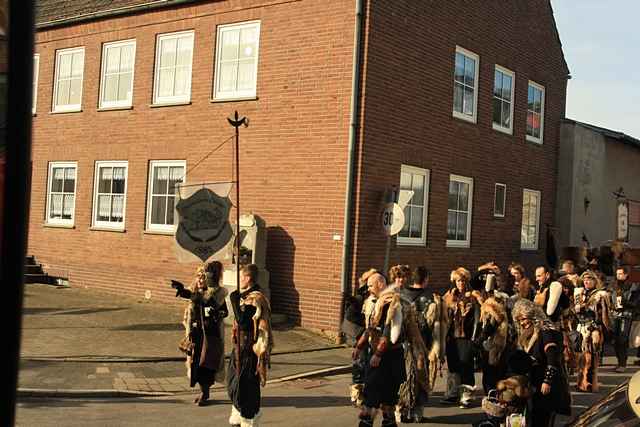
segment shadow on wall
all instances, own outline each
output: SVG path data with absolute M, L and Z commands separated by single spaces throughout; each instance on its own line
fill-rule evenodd
M 300 326 L 301 321 L 300 302 L 300 297 L 298 292 L 295 288 L 293 277 L 293 273 L 295 262 L 295 244 L 293 239 L 283 227 L 276 226 L 267 228 L 268 237 L 267 240 L 267 269 L 270 274 L 271 304 L 273 312 L 284 314 L 288 317 L 288 321 Z

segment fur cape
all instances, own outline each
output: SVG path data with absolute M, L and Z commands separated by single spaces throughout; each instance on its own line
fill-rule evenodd
M 271 323 L 271 311 L 269 302 L 262 292 L 258 291 L 253 291 L 240 301 L 240 305 L 250 305 L 255 307 L 256 311 L 253 317 L 254 334 L 253 341 L 254 343 L 252 348 L 258 359 L 257 366 L 257 371 L 260 377 L 261 385 L 265 386 L 267 378 L 267 369 L 270 368 L 270 358 L 272 349 L 274 344 Z
M 424 315 L 417 312 L 414 305 L 406 303 L 402 305 L 403 319 L 406 342 L 407 346 L 404 356 L 405 362 L 406 380 L 401 386 L 399 392 L 399 406 L 407 409 L 415 407 L 415 402 L 421 390 L 428 395 L 430 389 L 429 374 L 427 370 L 428 351 L 422 338 L 421 332 L 418 323 L 418 316 Z
M 185 329 L 185 337 L 189 338 L 191 334 L 193 326 L 196 321 L 196 316 L 199 316 L 196 303 L 190 301 L 183 314 L 183 321 L 182 323 Z M 225 299 L 228 292 L 224 287 L 220 287 L 209 287 L 204 290 L 202 298 L 205 301 L 210 301 L 212 298 L 218 306 L 225 304 Z M 225 375 L 224 364 L 224 358 L 221 358 L 220 366 L 216 369 L 215 380 L 219 382 L 224 380 Z M 193 355 L 187 355 L 185 364 L 187 368 L 187 375 L 190 380 L 191 378 L 191 368 L 193 361 Z M 224 325 L 223 321 L 220 321 L 218 326 L 220 329 L 220 336 L 224 338 Z M 224 354 L 224 348 L 222 348 L 222 354 Z M 221 344 L 224 346 L 224 339 Z M 198 291 L 192 290 L 193 293 Z
M 492 297 L 488 297 L 481 306 L 481 321 L 483 325 L 490 321 L 496 325 L 496 330 L 494 334 L 488 338 L 488 363 L 495 367 L 499 362 L 500 358 L 506 347 L 508 334 L 508 320 L 505 306 Z
M 430 389 L 434 389 L 438 371 L 441 375 L 441 370 L 445 360 L 446 341 L 446 337 L 449 325 L 448 311 L 441 296 L 437 294 L 433 294 L 433 303 L 431 303 L 425 313 L 426 323 L 432 329 L 433 343 L 428 353 L 429 367 L 429 377 Z
M 386 288 L 388 289 L 382 292 L 376 302 L 374 307 L 371 321 L 373 325 L 379 325 L 382 317 L 384 307 L 388 304 L 389 306 L 384 323 L 385 326 L 389 325 L 391 329 L 391 344 L 397 344 L 402 328 L 402 307 L 399 293 L 392 289 Z

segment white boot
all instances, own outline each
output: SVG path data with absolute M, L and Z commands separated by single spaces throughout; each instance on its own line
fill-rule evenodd
M 259 411 L 253 418 L 249 419 L 245 418 L 241 418 L 241 427 L 259 427 L 259 420 L 261 416 L 261 412 Z
M 462 389 L 462 393 L 460 401 L 460 407 L 463 408 L 469 408 L 471 405 L 473 398 L 473 392 L 475 391 L 475 387 L 463 384 L 461 387 Z
M 242 419 L 241 415 L 238 409 L 237 409 L 232 404 L 231 413 L 228 421 L 230 425 L 241 425 Z

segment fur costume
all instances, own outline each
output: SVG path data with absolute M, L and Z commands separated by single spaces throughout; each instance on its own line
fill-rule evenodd
M 253 315 L 254 333 L 255 331 L 253 350 L 258 358 L 257 371 L 260 375 L 261 385 L 265 386 L 267 378 L 267 369 L 270 368 L 270 358 L 273 345 L 273 336 L 271 326 L 271 311 L 269 302 L 261 292 L 255 291 L 248 294 L 245 298 L 241 299 L 241 305 L 250 305 L 255 307 L 257 312 Z
M 425 315 L 427 324 L 431 327 L 433 338 L 433 344 L 428 354 L 429 364 L 429 377 L 430 389 L 435 388 L 435 383 L 438 373 L 442 376 L 442 366 L 445 360 L 446 336 L 448 329 L 449 322 L 447 310 L 443 303 L 442 297 L 437 294 L 433 294 L 434 301 L 429 307 Z
M 397 344 L 402 328 L 402 307 L 399 294 L 392 290 L 388 291 L 384 290 L 376 302 L 373 310 L 372 321 L 374 325 L 380 324 L 385 305 L 389 304 L 384 324 L 390 326 L 391 330 L 391 336 L 390 338 L 391 344 Z
M 491 322 L 496 325 L 496 330 L 494 334 L 487 339 L 488 359 L 489 364 L 495 366 L 499 363 L 500 358 L 506 347 L 508 334 L 508 320 L 505 306 L 492 297 L 489 297 L 481 306 L 481 322 L 484 324 Z

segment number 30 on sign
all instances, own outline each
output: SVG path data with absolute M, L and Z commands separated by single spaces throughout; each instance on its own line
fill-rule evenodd
M 404 212 L 397 203 L 389 203 L 385 205 L 384 210 L 382 214 L 382 226 L 384 231 L 386 235 L 391 236 L 396 234 L 400 232 L 404 225 L 405 219 Z

